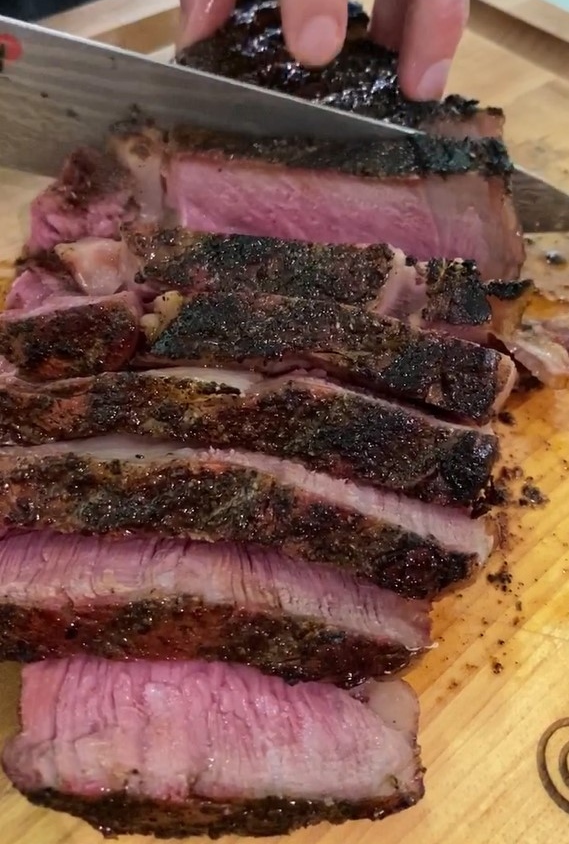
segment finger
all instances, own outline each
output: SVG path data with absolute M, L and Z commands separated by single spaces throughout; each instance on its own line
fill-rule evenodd
M 180 0 L 180 24 L 176 44 L 177 50 L 213 35 L 228 19 L 235 7 L 235 0 Z
M 399 76 L 403 92 L 412 99 L 423 100 L 439 99 L 443 95 L 451 64 L 467 22 L 469 13 L 469 0 L 412 0 L 407 15 L 401 50 Z
M 341 50 L 346 36 L 348 7 L 345 0 L 281 0 L 281 12 L 284 36 L 288 49 L 297 61 L 306 66 L 322 66 L 333 60 Z
M 373 41 L 386 47 L 391 50 L 399 51 L 402 43 L 406 16 L 409 5 L 409 0 L 376 0 L 371 17 L 370 34 Z

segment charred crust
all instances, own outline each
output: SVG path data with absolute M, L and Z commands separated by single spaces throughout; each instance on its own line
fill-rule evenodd
M 17 366 L 24 375 L 33 379 L 51 379 L 79 377 L 121 368 L 134 353 L 139 335 L 139 318 L 126 301 L 117 299 L 100 303 L 80 304 L 70 308 L 53 310 L 46 313 L 25 317 L 0 319 L 0 353 L 11 363 Z
M 485 177 L 509 177 L 513 168 L 503 141 L 493 138 L 474 139 L 468 138 L 460 140 L 423 135 L 412 136 L 394 141 L 390 140 L 367 141 L 365 145 L 353 142 L 315 141 L 305 138 L 252 138 L 244 135 L 228 134 L 179 126 L 171 132 L 169 146 L 171 154 L 207 155 L 219 161 L 248 160 L 254 164 L 282 166 L 293 169 L 332 170 L 356 177 L 375 179 L 418 177 L 433 175 L 446 177 L 478 172 Z
M 397 74 L 398 56 L 373 42 L 367 35 L 369 19 L 359 3 L 349 3 L 348 32 L 344 47 L 338 57 L 323 69 L 311 70 L 295 62 L 285 47 L 277 0 L 256 0 L 239 5 L 226 25 L 212 37 L 180 52 L 177 59 L 180 63 L 263 87 L 274 89 L 306 99 L 379 119 L 385 119 L 414 128 L 428 128 L 443 123 L 465 124 L 480 115 L 496 118 L 496 129 L 500 129 L 504 113 L 498 108 L 479 110 L 477 101 L 451 95 L 441 102 L 413 102 L 404 97 L 400 88 Z
M 0 501 L 0 514 L 6 527 L 39 529 L 57 527 L 61 532 L 122 536 L 130 533 L 249 543 L 280 548 L 291 557 L 340 566 L 409 598 L 432 598 L 451 585 L 467 578 L 476 563 L 477 556 L 442 548 L 432 537 L 423 537 L 401 528 L 319 500 L 291 486 L 281 484 L 268 474 L 233 466 L 197 463 L 182 459 L 153 460 L 151 472 L 146 461 L 101 460 L 71 453 L 27 458 L 0 457 L 0 482 L 6 493 Z
M 531 293 L 535 292 L 535 285 L 533 281 L 529 279 L 522 279 L 518 280 L 492 280 L 485 283 L 486 296 L 492 296 L 499 300 L 509 302 L 523 299 Z
M 89 380 L 38 388 L 0 386 L 0 438 L 8 443 L 31 444 L 115 433 L 139 434 L 170 438 L 195 447 L 243 448 L 301 462 L 309 468 L 395 490 L 427 501 L 468 505 L 475 501 L 488 482 L 499 451 L 495 435 L 444 426 L 401 407 L 373 402 L 356 393 L 334 393 L 292 381 L 259 395 L 243 396 L 234 388 L 187 379 L 156 377 L 141 373 L 108 373 Z
M 48 190 L 53 193 L 57 193 L 68 209 L 89 211 L 90 206 L 97 200 L 110 194 L 116 194 L 117 190 L 131 191 L 129 172 L 110 154 L 102 154 L 94 149 L 82 147 L 72 152 L 66 160 L 59 179 Z
M 154 230 L 150 235 L 140 231 L 125 230 L 124 237 L 144 265 L 137 275 L 137 282 L 157 282 L 162 289 L 189 291 L 203 289 L 218 292 L 229 292 L 243 290 L 308 298 L 321 295 L 348 304 L 369 303 L 378 296 L 392 266 L 393 252 L 387 245 L 380 244 L 363 248 L 341 245 L 320 245 L 269 238 L 240 235 L 192 234 L 180 229 Z
M 404 668 L 420 654 L 419 650 L 411 651 L 394 641 L 382 641 L 333 628 L 310 618 L 256 613 L 230 605 L 207 605 L 196 597 L 181 595 L 175 597 L 134 602 L 124 605 L 109 603 L 95 607 L 66 605 L 57 611 L 0 603 L 0 659 L 26 662 L 66 657 L 86 653 L 106 659 L 174 659 L 222 661 L 252 665 L 267 674 L 277 675 L 291 683 L 323 680 L 347 688 L 354 687 L 366 679 L 396 672 Z
M 426 403 L 462 417 L 482 421 L 489 418 L 499 388 L 498 369 L 502 356 L 498 352 L 433 332 L 416 330 L 397 320 L 376 316 L 362 309 L 339 305 L 331 301 L 296 299 L 274 296 L 252 296 L 244 294 L 200 294 L 186 301 L 177 315 L 147 350 L 153 358 L 175 361 L 193 360 L 224 365 L 230 362 L 283 360 L 288 355 L 303 353 L 313 366 L 322 366 L 337 376 L 388 394 Z
M 176 839 L 206 835 L 214 840 L 229 835 L 261 837 L 287 834 L 304 827 L 324 822 L 340 824 L 350 820 L 378 820 L 415 805 L 424 795 L 424 786 L 418 775 L 412 791 L 399 791 L 387 797 L 356 802 L 325 800 L 313 800 L 270 797 L 254 800 L 218 802 L 201 798 L 194 798 L 179 804 L 134 797 L 126 792 L 109 794 L 95 799 L 48 789 L 26 792 L 27 799 L 34 804 L 68 813 L 81 818 L 107 836 L 130 834 L 151 835 L 160 839 Z
M 471 261 L 449 261 L 442 259 L 432 259 L 427 266 L 426 282 L 428 302 L 422 314 L 425 321 L 434 323 L 441 322 L 457 325 L 483 325 L 491 322 L 492 312 L 487 296 L 487 289 L 482 282 L 475 263 Z

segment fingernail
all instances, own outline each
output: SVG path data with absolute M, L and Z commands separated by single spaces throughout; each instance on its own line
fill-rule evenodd
M 436 63 L 429 68 L 422 77 L 417 86 L 416 93 L 418 99 L 423 100 L 437 100 L 442 97 L 450 70 L 452 60 L 446 59 Z
M 301 29 L 297 37 L 294 47 L 295 58 L 303 64 L 319 66 L 330 62 L 340 51 L 343 41 L 341 30 L 337 22 L 333 17 L 325 16 L 317 16 L 309 19 Z

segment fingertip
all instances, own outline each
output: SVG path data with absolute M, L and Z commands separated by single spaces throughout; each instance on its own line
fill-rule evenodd
M 288 50 L 298 62 L 308 67 L 319 67 L 330 63 L 340 52 L 344 43 L 347 27 L 347 3 L 342 0 L 281 0 L 281 12 L 284 36 Z
M 201 0 L 180 0 L 180 7 L 178 33 L 176 41 L 176 49 L 179 50 L 212 36 L 217 30 L 225 24 L 235 8 L 235 0 L 210 0 L 206 3 Z

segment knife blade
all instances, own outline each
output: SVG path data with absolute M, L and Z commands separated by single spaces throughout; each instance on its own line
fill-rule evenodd
M 102 145 L 111 125 L 124 119 L 136 107 L 166 129 L 178 122 L 212 130 L 281 137 L 306 136 L 317 140 L 360 141 L 401 138 L 417 133 L 413 130 L 189 68 L 165 64 L 149 57 L 0 16 L 0 165 L 44 175 L 56 175 L 66 154 L 79 145 Z M 569 230 L 569 196 L 523 168 L 515 168 L 513 179 L 514 199 L 523 229 L 528 232 Z

